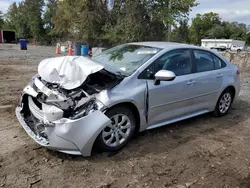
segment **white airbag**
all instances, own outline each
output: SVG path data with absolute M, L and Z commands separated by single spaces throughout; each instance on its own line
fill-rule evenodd
M 41 61 L 38 67 L 38 73 L 42 78 L 44 80 L 51 83 L 55 83 L 60 84 L 60 86 L 64 88 L 69 90 L 72 89 L 79 87 L 86 79 L 89 75 L 97 72 L 103 69 L 104 68 L 103 66 L 88 58 L 80 56 L 66 56 L 62 57 L 59 57 L 46 59 Z

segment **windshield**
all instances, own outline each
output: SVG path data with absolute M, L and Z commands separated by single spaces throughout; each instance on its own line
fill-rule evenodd
M 106 64 L 110 66 L 114 66 L 114 67 L 119 69 L 122 74 L 126 75 L 130 75 L 134 72 L 143 64 L 152 57 L 160 51 L 162 49 L 153 47 L 136 45 L 128 44 L 123 44 L 125 45 L 120 45 L 105 51 L 102 53 L 92 57 L 92 59 L 100 63 L 105 65 Z

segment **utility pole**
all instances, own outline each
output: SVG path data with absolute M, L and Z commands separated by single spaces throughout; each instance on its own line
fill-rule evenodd
M 168 42 L 170 42 L 171 39 L 171 25 L 169 20 L 169 23 L 168 23 Z M 172 6 L 172 2 L 171 2 L 172 0 L 169 0 L 169 4 L 168 4 L 168 11 L 169 11 L 169 15 L 168 16 L 170 17 L 171 16 L 170 11 Z M 169 19 L 170 20 L 170 19 Z

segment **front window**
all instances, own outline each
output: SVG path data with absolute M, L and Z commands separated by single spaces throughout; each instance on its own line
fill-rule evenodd
M 110 66 L 116 67 L 122 73 L 126 75 L 130 75 L 134 72 L 142 65 L 161 50 L 160 48 L 139 45 L 127 44 L 123 44 L 125 45 L 120 45 L 105 51 L 102 53 L 92 57 L 92 59 L 100 63 L 101 64 L 106 64 Z
M 184 75 L 191 74 L 192 70 L 190 69 L 192 68 L 191 63 L 191 57 L 190 50 L 188 49 L 178 49 L 180 50 L 175 50 L 168 52 L 160 57 L 140 74 L 139 79 L 154 79 L 154 74 L 160 70 L 168 70 L 174 72 L 176 76 L 180 76 Z
M 162 56 L 158 61 L 158 65 L 162 65 L 160 69 L 158 68 L 158 70 L 168 70 L 174 72 L 176 76 L 179 76 L 189 74 L 191 73 L 191 60 L 190 51 L 187 49 L 182 49 L 178 50 L 175 50 Z

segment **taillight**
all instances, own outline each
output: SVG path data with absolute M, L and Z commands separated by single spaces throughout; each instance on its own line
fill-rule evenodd
M 240 70 L 237 70 L 236 74 L 239 75 L 240 75 Z

